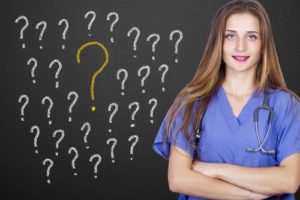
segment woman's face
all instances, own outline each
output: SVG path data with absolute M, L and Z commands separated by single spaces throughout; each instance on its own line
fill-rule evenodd
M 226 72 L 230 71 L 235 73 L 238 72 L 251 71 L 255 73 L 258 62 L 260 58 L 261 52 L 261 46 L 260 27 L 258 18 L 248 13 L 237 13 L 239 14 L 234 14 L 229 17 L 226 22 L 226 26 L 224 34 L 223 49 L 223 60 L 226 65 Z

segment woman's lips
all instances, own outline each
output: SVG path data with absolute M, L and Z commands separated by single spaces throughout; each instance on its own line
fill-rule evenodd
M 235 60 L 239 62 L 243 62 L 247 61 L 247 59 L 251 56 L 232 56 Z

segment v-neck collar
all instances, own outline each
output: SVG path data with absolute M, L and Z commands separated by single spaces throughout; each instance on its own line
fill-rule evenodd
M 263 97 L 264 93 L 263 92 L 257 96 L 258 90 L 258 88 L 254 91 L 240 112 L 238 117 L 235 117 L 232 108 L 226 95 L 223 86 L 221 85 L 218 90 L 217 92 L 217 96 L 219 103 L 219 104 L 224 115 L 233 132 L 237 132 L 235 131 L 240 128 L 246 121 L 249 116 L 249 115 L 253 116 L 254 111 L 257 106 L 262 104 Z

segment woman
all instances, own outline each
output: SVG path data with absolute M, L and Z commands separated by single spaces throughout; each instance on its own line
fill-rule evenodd
M 300 105 L 299 97 L 286 86 L 278 59 L 271 29 L 269 18 L 265 10 L 257 0 L 232 0 L 221 7 L 212 21 L 211 31 L 204 53 L 194 77 L 179 93 L 163 121 L 153 144 L 153 149 L 160 155 L 169 160 L 168 175 L 169 187 L 171 191 L 181 193 L 178 199 L 263 199 L 271 197 L 270 199 L 293 199 L 300 183 Z M 254 114 L 256 109 L 263 104 L 269 109 L 260 109 L 258 114 Z M 196 139 L 200 136 L 200 141 Z

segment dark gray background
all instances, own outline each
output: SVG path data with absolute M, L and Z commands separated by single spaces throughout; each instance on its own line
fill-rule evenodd
M 1 6 L 1 81 L 2 90 L 1 106 L 1 159 L 0 163 L 1 181 L 1 195 L 7 195 L 8 199 L 161 199 L 177 199 L 177 194 L 169 192 L 167 184 L 167 161 L 154 154 L 151 146 L 161 121 L 179 90 L 192 78 L 204 49 L 209 32 L 210 20 L 217 10 L 225 1 L 193 0 L 189 1 L 175 0 L 162 1 L 156 0 L 103 0 L 75 1 L 67 0 L 39 1 L 35 0 L 21 1 L 12 0 Z M 300 29 L 299 31 L 300 3 L 296 0 L 263 0 L 262 3 L 268 11 L 272 24 L 274 37 L 285 78 L 289 88 L 300 94 L 299 63 Z M 93 114 L 90 110 L 91 103 L 89 86 L 92 75 L 103 60 L 103 53 L 94 47 L 82 53 L 82 64 L 78 65 L 75 56 L 77 50 L 82 44 L 92 40 L 101 41 L 108 49 L 110 56 L 109 64 L 96 79 L 95 91 L 97 111 Z M 178 64 L 174 63 L 175 55 L 174 49 L 175 41 L 169 41 L 169 33 L 176 28 L 182 30 L 184 37 L 179 45 Z M 151 73 L 145 83 L 146 94 L 141 94 L 140 78 L 137 77 L 137 69 L 144 65 L 150 65 Z M 128 30 L 135 25 L 140 28 L 141 34 L 137 44 L 137 59 L 133 58 L 133 37 L 126 36 Z M 60 87 L 55 90 L 55 70 L 47 68 L 52 59 L 58 59 L 64 64 L 59 76 Z M 150 33 L 158 33 L 162 37 L 156 46 L 156 62 L 151 61 L 151 42 L 145 42 Z M 47 106 L 41 104 L 41 99 L 48 94 L 55 102 L 50 116 L 54 125 L 48 126 L 46 117 Z M 116 73 L 119 68 L 128 69 L 129 77 L 125 85 L 125 96 L 121 96 L 121 82 L 116 79 Z M 53 131 L 60 128 L 64 129 L 66 135 L 59 147 L 59 157 L 54 156 L 56 139 L 52 138 Z M 63 28 L 56 25 L 61 18 L 69 19 L 70 27 L 66 36 L 66 50 L 61 50 Z M 68 109 L 70 103 L 67 99 L 67 94 L 74 89 L 80 98 L 73 108 L 71 123 L 67 121 L 69 116 Z M 99 180 L 93 178 L 94 164 L 87 161 L 93 153 L 98 153 L 103 157 L 98 169 Z M 17 103 L 20 94 L 27 94 L 31 99 L 25 110 L 25 122 L 20 121 L 21 104 Z M 79 129 L 85 121 L 89 121 L 93 127 L 88 137 L 89 150 L 85 149 L 83 139 L 84 133 Z M 33 134 L 29 132 L 32 125 L 39 125 L 41 132 L 38 142 L 39 155 L 34 153 Z M 67 153 L 70 146 L 75 146 L 79 152 L 79 157 L 76 162 L 78 177 L 74 177 L 71 165 L 73 155 Z M 134 101 L 140 102 L 140 109 L 135 116 L 136 128 L 130 128 L 132 110 L 128 110 L 128 104 Z M 31 56 L 38 60 L 38 66 L 35 72 L 37 84 L 33 85 L 30 73 L 31 69 L 26 63 Z M 157 68 L 162 64 L 166 64 L 170 67 L 165 80 L 166 93 L 161 92 L 161 73 Z M 94 36 L 88 37 L 88 19 L 84 19 L 84 13 L 93 9 L 97 15 L 90 32 Z M 120 20 L 114 27 L 113 34 L 108 30 L 112 21 L 106 21 L 106 15 L 112 11 L 118 12 Z M 13 23 L 19 15 L 26 15 L 30 24 L 24 32 L 24 39 L 20 40 L 20 30 L 24 23 Z M 129 158 L 130 143 L 127 138 L 134 134 L 139 135 L 139 141 L 135 147 L 133 162 Z M 119 103 L 119 109 L 110 126 L 107 106 L 112 102 Z M 41 164 L 47 156 L 55 161 L 50 173 L 51 184 L 47 184 L 46 167 Z M 38 41 L 39 31 L 33 27 L 41 20 L 47 21 L 48 25 L 41 42 Z M 148 100 L 154 97 L 159 101 L 154 113 L 154 124 L 149 123 L 150 106 Z M 116 138 L 118 143 L 114 150 L 116 163 L 111 163 L 110 146 L 105 141 L 112 137 Z M 26 42 L 26 50 L 21 49 L 22 41 Z M 115 38 L 115 44 L 110 43 L 110 36 Z M 44 46 L 44 50 L 39 50 L 40 43 Z M 112 128 L 112 133 L 107 132 L 108 128 Z

